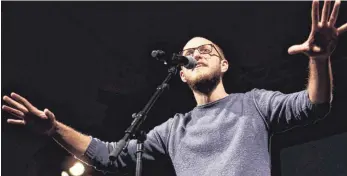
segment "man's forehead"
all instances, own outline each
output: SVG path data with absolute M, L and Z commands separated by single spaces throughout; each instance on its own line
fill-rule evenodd
M 200 37 L 196 37 L 188 41 L 186 45 L 184 46 L 183 50 L 186 49 L 193 48 L 206 44 L 213 44 L 213 42 L 207 39 Z

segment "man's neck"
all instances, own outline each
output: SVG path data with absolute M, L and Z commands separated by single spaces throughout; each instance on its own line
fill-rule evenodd
M 216 101 L 225 97 L 228 96 L 228 95 L 225 90 L 222 82 L 220 82 L 213 91 L 209 94 L 208 95 L 200 93 L 200 92 L 193 91 L 193 93 L 197 103 L 197 106 L 203 105 L 209 103 Z

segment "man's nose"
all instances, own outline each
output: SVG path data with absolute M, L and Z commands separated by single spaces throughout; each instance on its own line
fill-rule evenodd
M 193 58 L 195 58 L 197 60 L 202 59 L 200 52 L 196 49 L 197 50 L 194 50 L 193 54 Z

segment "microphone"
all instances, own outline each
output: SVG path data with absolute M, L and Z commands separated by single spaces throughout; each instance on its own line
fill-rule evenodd
M 194 67 L 197 65 L 197 61 L 191 56 L 183 56 L 175 54 L 173 54 L 173 56 L 171 59 L 171 60 L 164 57 L 165 56 L 165 52 L 161 50 L 153 50 L 151 54 L 151 56 L 157 59 L 157 60 L 162 61 L 165 63 L 163 64 L 176 65 L 183 66 L 188 69 L 196 68 Z
M 177 55 L 173 57 L 173 63 L 177 64 L 181 66 L 183 66 L 188 69 L 192 69 L 196 67 L 197 63 L 196 59 L 191 56 L 187 56 L 187 57 L 185 56 Z

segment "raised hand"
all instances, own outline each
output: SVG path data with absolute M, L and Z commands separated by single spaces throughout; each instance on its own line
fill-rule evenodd
M 322 11 L 322 16 L 319 20 L 319 0 L 314 0 L 312 4 L 312 23 L 311 32 L 307 40 L 303 44 L 291 46 L 288 50 L 288 53 L 291 54 L 303 53 L 314 59 L 319 58 L 329 58 L 336 46 L 338 37 L 344 32 L 347 31 L 347 23 L 343 25 L 338 28 L 335 27 L 335 25 L 338 15 L 339 8 L 341 3 L 340 0 L 336 0 L 330 17 L 329 18 L 330 11 L 330 7 L 331 1 L 325 0 L 324 5 Z
M 4 96 L 3 99 L 9 106 L 5 105 L 2 106 L 2 109 L 17 118 L 18 119 L 8 119 L 7 122 L 11 124 L 27 126 L 31 128 L 35 131 L 42 134 L 50 135 L 54 132 L 55 128 L 55 121 L 56 123 L 55 117 L 53 113 L 47 109 L 43 111 L 42 111 L 38 109 L 34 106 L 27 100 L 21 96 L 15 93 L 11 93 L 11 96 Z

